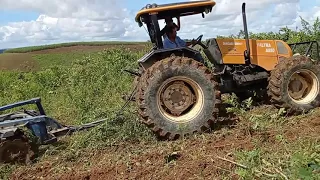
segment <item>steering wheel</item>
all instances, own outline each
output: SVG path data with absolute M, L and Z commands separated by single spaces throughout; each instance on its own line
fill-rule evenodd
M 199 44 L 201 42 L 203 35 L 201 35 L 196 39 L 196 43 L 193 45 L 191 46 L 193 47 L 197 44 Z

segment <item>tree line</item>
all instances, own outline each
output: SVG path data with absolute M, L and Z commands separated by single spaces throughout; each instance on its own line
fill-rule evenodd
M 255 33 L 249 32 L 249 37 L 252 39 L 261 39 L 272 40 L 276 39 L 278 40 L 282 40 L 288 43 L 293 43 L 309 41 L 316 41 L 320 39 L 320 19 L 318 18 L 312 23 L 309 22 L 301 17 L 300 16 L 302 28 L 300 29 L 292 30 L 287 27 L 279 28 L 281 29 L 277 32 L 269 32 Z M 243 30 L 242 30 L 237 34 L 228 36 L 228 38 L 245 38 L 245 35 Z M 218 36 L 218 38 L 226 38 L 223 36 Z

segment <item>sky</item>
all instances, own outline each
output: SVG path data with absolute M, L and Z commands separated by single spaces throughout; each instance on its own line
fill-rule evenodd
M 146 41 L 149 37 L 144 27 L 139 27 L 134 20 L 135 15 L 144 5 L 155 3 L 159 4 L 189 1 L 187 0 L 55 0 L 51 1 L 45 0 L 0 0 L 0 49 L 66 42 L 83 41 Z M 236 34 L 242 29 L 241 6 L 242 2 L 247 2 L 247 18 L 249 31 L 254 32 L 262 32 L 277 31 L 282 27 L 286 26 L 290 28 L 295 29 L 300 27 L 300 16 L 311 22 L 317 17 L 320 17 L 320 0 L 216 0 L 216 5 L 211 13 L 204 18 L 199 15 L 190 16 L 181 18 L 181 30 L 177 33 L 181 38 L 186 39 L 197 38 L 200 34 L 204 34 L 204 39 L 216 37 L 218 35 L 225 35 Z M 160 22 L 160 27 L 165 26 L 164 22 Z

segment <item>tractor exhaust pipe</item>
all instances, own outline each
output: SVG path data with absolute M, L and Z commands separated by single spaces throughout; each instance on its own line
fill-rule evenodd
M 246 42 L 246 46 L 247 50 L 244 53 L 245 58 L 246 62 L 246 63 L 251 64 L 250 59 L 250 48 L 249 37 L 247 24 L 246 13 L 246 7 L 245 9 L 246 3 L 244 3 L 243 2 L 242 7 L 243 22 L 245 37 Z

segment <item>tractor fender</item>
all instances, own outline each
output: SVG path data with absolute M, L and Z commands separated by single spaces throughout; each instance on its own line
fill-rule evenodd
M 152 50 L 148 53 L 146 54 L 138 60 L 139 65 L 145 69 L 147 69 L 152 66 L 156 62 L 171 56 L 179 56 L 193 58 L 197 55 L 200 55 L 200 52 L 195 50 L 188 47 L 181 47 L 183 48 L 165 49 L 160 49 Z

